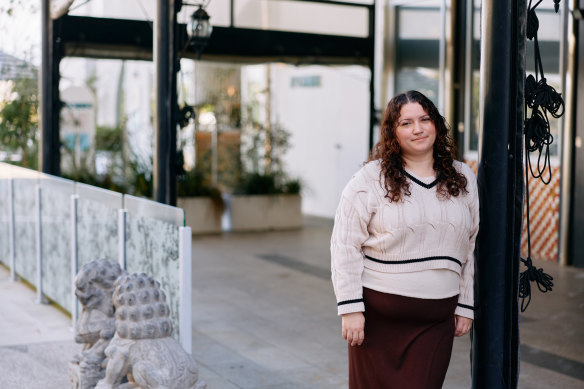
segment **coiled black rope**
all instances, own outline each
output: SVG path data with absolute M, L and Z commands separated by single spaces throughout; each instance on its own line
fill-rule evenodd
M 538 269 L 534 266 L 531 257 L 531 241 L 529 191 L 529 172 L 534 179 L 539 179 L 546 185 L 551 182 L 551 165 L 550 146 L 554 139 L 550 131 L 550 125 L 548 117 L 548 113 L 554 118 L 558 118 L 564 114 L 565 108 L 563 98 L 554 88 L 548 85 L 543 70 L 537 34 L 539 27 L 539 21 L 536 14 L 536 8 L 544 0 L 540 0 L 533 6 L 530 0 L 527 14 L 526 37 L 534 42 L 535 76 L 529 75 L 525 81 L 525 114 L 524 118 L 525 170 L 526 205 L 528 252 L 527 258 L 521 258 L 521 262 L 528 268 L 520 274 L 519 295 L 521 302 L 521 313 L 526 310 L 531 300 L 531 282 L 535 282 L 539 290 L 543 293 L 551 291 L 553 286 L 552 277 L 544 272 L 542 268 Z M 530 153 L 538 153 L 535 171 L 531 162 Z M 554 0 L 554 10 L 558 13 L 560 0 Z M 527 114 L 529 108 L 532 115 Z
M 519 292 L 519 296 L 521 299 L 521 312 L 524 312 L 527 308 L 531 300 L 531 282 L 535 281 L 538 288 L 542 293 L 552 290 L 553 284 L 553 277 L 545 273 L 542 268 L 536 269 L 529 257 L 526 259 L 521 258 L 521 261 L 527 266 L 527 270 L 521 273 L 520 277 Z

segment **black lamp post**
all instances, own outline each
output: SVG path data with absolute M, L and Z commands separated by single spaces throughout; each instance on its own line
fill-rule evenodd
M 212 26 L 209 21 L 210 17 L 207 13 L 200 4 L 199 7 L 191 16 L 187 29 L 191 45 L 195 48 L 197 60 L 200 59 L 201 53 L 207 45 L 212 32 Z

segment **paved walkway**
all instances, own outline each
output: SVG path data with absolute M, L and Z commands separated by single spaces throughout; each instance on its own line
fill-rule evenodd
M 211 389 L 258 388 L 347 388 L 346 344 L 340 335 L 340 321 L 337 316 L 330 278 L 328 245 L 333 222 L 326 219 L 306 218 L 304 229 L 294 231 L 195 237 L 193 241 L 193 344 L 194 354 L 200 365 L 201 375 Z M 527 312 L 521 315 L 522 358 L 519 388 L 533 389 L 556 388 L 569 389 L 584 388 L 584 355 L 581 351 L 584 343 L 584 270 L 560 267 L 555 264 L 537 262 L 554 276 L 555 287 L 553 292 L 545 294 L 536 293 Z M 0 268 L 0 388 L 64 388 L 68 386 L 67 362 L 80 347 L 72 341 L 69 318 L 53 307 L 34 304 L 34 293 L 23 284 L 9 282 L 7 270 Z M 467 336 L 455 340 L 453 355 L 444 388 L 459 389 L 471 387 L 469 362 L 470 340 Z

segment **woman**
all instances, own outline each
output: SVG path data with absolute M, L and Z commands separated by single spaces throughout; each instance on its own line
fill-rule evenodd
M 476 179 L 469 166 L 455 160 L 455 148 L 444 119 L 430 100 L 418 91 L 408 91 L 392 98 L 385 111 L 381 128 L 381 139 L 373 149 L 370 159 L 353 177 L 343 191 L 336 215 L 331 242 L 331 259 L 332 279 L 338 305 L 338 314 L 342 316 L 342 335 L 349 345 L 349 385 L 351 389 L 399 388 L 416 389 L 441 388 L 450 359 L 454 337 L 466 334 L 472 326 L 473 312 L 474 245 L 479 223 L 479 209 Z

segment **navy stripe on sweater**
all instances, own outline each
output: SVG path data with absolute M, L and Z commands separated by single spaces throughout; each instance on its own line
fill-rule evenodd
M 364 300 L 362 299 L 355 299 L 353 300 L 348 300 L 342 301 L 337 304 L 339 306 L 348 304 L 364 302 Z
M 365 255 L 366 258 L 372 261 L 384 264 L 404 264 L 421 262 L 425 262 L 435 260 L 448 260 L 456 263 L 462 267 L 462 263 L 458 260 L 452 257 L 446 256 L 436 256 L 420 258 L 402 260 L 392 261 L 387 261 L 378 259 Z

